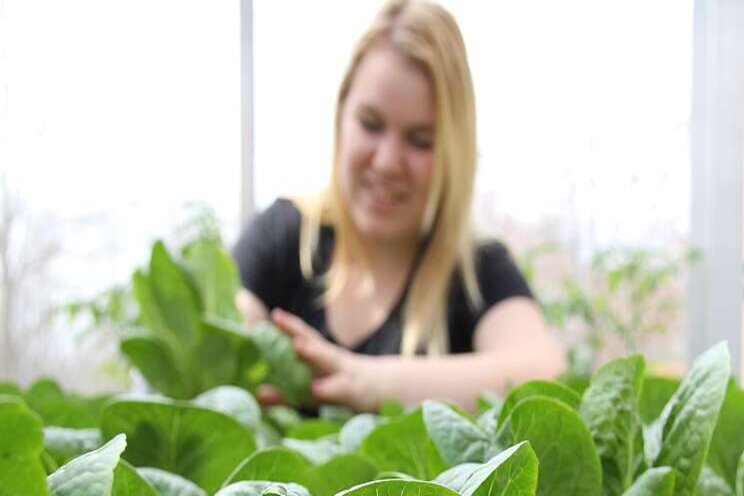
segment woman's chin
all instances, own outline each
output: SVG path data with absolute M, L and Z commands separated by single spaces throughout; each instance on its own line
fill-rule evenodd
M 381 218 L 378 216 L 373 216 L 365 215 L 360 218 L 355 219 L 356 227 L 362 239 L 372 242 L 394 242 L 403 240 L 415 236 L 416 231 L 415 226 L 409 226 L 400 222 L 403 219 L 392 217 Z

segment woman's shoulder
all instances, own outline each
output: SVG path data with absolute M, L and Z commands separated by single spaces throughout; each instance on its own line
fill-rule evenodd
M 513 263 L 514 260 L 510 250 L 504 242 L 495 238 L 484 238 L 475 242 L 475 260 L 476 264 L 485 263 Z
M 492 304 L 511 296 L 525 296 L 532 297 L 532 293 L 517 261 L 508 247 L 503 241 L 491 238 L 481 240 L 477 242 L 474 261 L 476 276 L 485 301 Z
M 299 225 L 301 221 L 301 212 L 292 200 L 288 198 L 279 197 L 267 208 L 258 215 L 255 220 L 272 225 L 276 225 L 273 223 L 279 223 L 280 226 L 289 225 Z

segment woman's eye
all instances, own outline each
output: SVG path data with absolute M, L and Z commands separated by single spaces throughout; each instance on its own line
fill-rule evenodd
M 428 135 L 416 134 L 411 134 L 408 139 L 409 143 L 416 148 L 423 150 L 429 150 L 433 147 L 433 142 L 432 137 Z
M 380 122 L 374 119 L 362 117 L 360 120 L 362 127 L 369 132 L 375 133 L 382 131 L 382 126 Z

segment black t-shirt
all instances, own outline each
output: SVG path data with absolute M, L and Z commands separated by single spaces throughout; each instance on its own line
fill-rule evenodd
M 238 267 L 242 285 L 261 300 L 269 310 L 279 307 L 300 317 L 330 341 L 336 343 L 328 329 L 324 308 L 319 304 L 324 289 L 317 280 L 304 278 L 300 268 L 299 247 L 301 213 L 289 200 L 279 199 L 273 205 L 256 217 L 242 234 L 233 252 Z M 447 307 L 450 353 L 473 352 L 473 336 L 477 323 L 490 307 L 512 296 L 532 297 L 530 289 L 502 243 L 492 241 L 479 245 L 475 258 L 476 275 L 484 304 L 481 309 L 472 309 L 467 299 L 463 281 L 458 270 L 453 275 L 450 284 Z M 372 355 L 399 354 L 401 341 L 402 307 L 406 291 L 381 326 L 351 349 L 357 352 Z M 334 239 L 333 228 L 323 225 L 319 240 L 319 248 L 313 261 L 315 272 L 321 275 L 329 267 Z

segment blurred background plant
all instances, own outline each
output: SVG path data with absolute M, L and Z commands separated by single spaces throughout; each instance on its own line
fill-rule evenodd
M 667 333 L 682 316 L 686 296 L 684 279 L 691 264 L 700 258 L 699 252 L 684 247 L 676 253 L 663 249 L 618 247 L 596 251 L 583 274 L 576 270 L 566 271 L 556 274 L 546 271 L 547 277 L 540 270 L 541 263 L 548 257 L 566 257 L 557 243 L 546 242 L 525 250 L 518 262 L 540 300 L 548 325 L 558 330 L 566 344 L 569 367 L 566 379 L 570 381 L 588 377 L 597 365 L 611 357 L 642 351 L 649 338 Z

